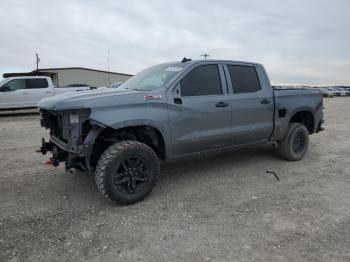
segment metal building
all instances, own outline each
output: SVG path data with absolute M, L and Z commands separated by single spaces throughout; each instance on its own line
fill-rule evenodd
M 112 83 L 119 82 L 124 82 L 133 75 L 128 74 L 98 70 L 86 68 L 78 67 L 68 67 L 66 68 L 52 68 L 40 69 L 30 72 L 8 73 L 4 73 L 3 76 L 5 78 L 7 77 L 20 76 L 37 75 L 48 76 L 52 78 L 54 85 L 59 86 L 65 86 L 75 84 L 81 84 L 88 85 L 94 87 L 109 87 Z

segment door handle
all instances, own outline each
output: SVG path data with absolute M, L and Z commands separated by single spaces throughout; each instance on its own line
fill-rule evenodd
M 227 107 L 228 105 L 229 104 L 224 102 L 220 102 L 215 105 L 217 107 L 224 108 L 222 107 Z
M 261 104 L 269 104 L 271 101 L 267 99 L 263 99 L 261 102 Z
M 174 103 L 181 105 L 182 103 L 182 99 L 180 98 L 174 98 Z
M 46 91 L 46 93 L 51 94 L 49 93 L 53 93 L 50 91 Z
M 27 92 L 22 92 L 22 94 L 30 94 Z

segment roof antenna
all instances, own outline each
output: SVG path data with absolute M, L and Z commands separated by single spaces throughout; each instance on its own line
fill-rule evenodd
M 181 63 L 185 63 L 189 61 L 192 61 L 192 59 L 184 57 L 181 62 Z
M 209 54 L 205 53 L 206 54 L 202 54 L 199 56 L 204 57 L 205 61 L 207 58 L 207 57 L 211 56 Z

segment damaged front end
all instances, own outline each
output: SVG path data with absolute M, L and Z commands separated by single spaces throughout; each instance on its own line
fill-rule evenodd
M 40 109 L 41 120 L 40 118 L 41 126 L 50 129 L 50 139 L 47 143 L 43 138 L 40 152 L 45 155 L 48 151 L 53 153 L 49 163 L 54 166 L 58 166 L 60 162 L 65 162 L 65 166 L 66 170 L 73 168 L 83 171 L 91 172 L 90 156 L 91 156 L 95 140 L 100 133 L 104 128 L 103 126 L 90 120 L 89 117 L 91 113 L 89 109 L 82 109 L 57 111 L 42 109 Z

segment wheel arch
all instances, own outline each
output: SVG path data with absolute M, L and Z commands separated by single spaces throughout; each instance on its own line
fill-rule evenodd
M 296 111 L 291 114 L 291 116 L 289 122 L 290 123 L 294 122 L 295 123 L 301 123 L 305 125 L 309 132 L 309 134 L 315 133 L 314 132 L 315 126 L 314 119 L 314 115 L 311 109 L 307 108 L 303 108 Z
M 130 123 L 123 125 L 117 125 L 114 127 L 107 127 L 96 137 L 90 161 L 90 165 L 94 168 L 96 165 L 99 157 L 109 146 L 118 141 L 128 140 L 132 140 L 140 142 L 145 144 L 154 150 L 160 160 L 166 160 L 168 156 L 167 149 L 167 145 L 166 138 L 160 129 L 153 125 L 147 124 L 147 125 L 138 123 L 136 126 Z

